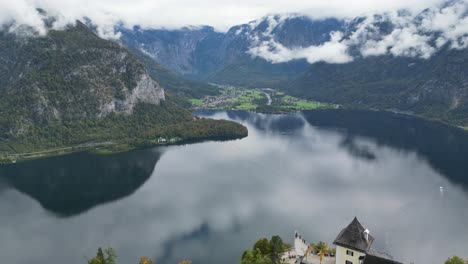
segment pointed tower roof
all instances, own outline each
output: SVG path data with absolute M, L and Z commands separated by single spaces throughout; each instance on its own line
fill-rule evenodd
M 341 230 L 341 231 L 334 241 L 333 244 L 341 246 L 363 252 L 367 252 L 370 248 L 375 238 L 368 234 L 368 240 L 366 240 L 364 233 L 365 229 L 357 219 L 356 216 L 351 223 L 345 228 Z

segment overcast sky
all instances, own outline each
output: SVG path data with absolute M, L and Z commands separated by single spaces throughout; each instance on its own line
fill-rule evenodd
M 304 13 L 316 18 L 321 18 L 329 16 L 346 17 L 352 17 L 367 13 L 395 10 L 401 8 L 406 8 L 416 11 L 441 2 L 440 0 L 267 0 L 239 0 L 235 1 L 211 0 L 115 0 L 0 0 L 0 23 L 7 23 L 14 19 L 18 22 L 33 25 L 41 22 L 33 10 L 37 7 L 41 7 L 52 13 L 63 15 L 63 22 L 72 21 L 86 16 L 91 18 L 96 23 L 102 26 L 108 26 L 120 20 L 129 25 L 139 24 L 145 27 L 156 27 L 177 28 L 188 25 L 210 25 L 221 31 L 227 30 L 230 26 L 245 23 L 271 13 L 282 13 L 295 12 Z

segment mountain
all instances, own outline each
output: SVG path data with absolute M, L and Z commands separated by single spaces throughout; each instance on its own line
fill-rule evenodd
M 338 64 L 316 63 L 310 66 L 307 72 L 289 85 L 286 90 L 293 94 L 315 99 L 319 101 L 332 102 L 354 108 L 367 108 L 385 110 L 397 110 L 412 113 L 443 120 L 460 125 L 468 125 L 468 50 L 444 49 L 435 54 L 429 59 L 422 59 L 403 57 L 397 57 L 389 55 L 361 58 L 347 64 Z
M 468 92 L 467 57 L 468 43 L 466 25 L 468 2 L 461 0 L 451 0 L 441 5 L 429 8 L 414 14 L 406 10 L 365 16 L 352 19 L 314 19 L 297 14 L 269 15 L 246 24 L 234 26 L 224 33 L 216 32 L 212 27 L 186 28 L 173 31 L 136 28 L 132 29 L 118 29 L 122 34 L 122 43 L 151 57 L 153 61 L 169 68 L 179 75 L 190 79 L 248 87 L 268 87 L 280 89 L 297 96 L 324 102 L 340 104 L 346 107 L 401 111 L 441 120 L 457 125 L 468 126 Z
M 246 135 L 246 128 L 233 123 L 195 118 L 191 113 L 175 104 L 172 96 L 167 97 L 161 84 L 152 78 L 143 64 L 128 50 L 117 43 L 100 38 L 81 21 L 63 30 L 50 30 L 45 36 L 41 36 L 27 28 L 14 31 L 4 28 L 0 34 L 0 151 L 5 153 L 26 152 L 94 142 L 108 141 L 132 146 L 146 144 L 158 136 L 172 137 L 181 140 L 189 140 L 211 138 L 234 138 Z M 178 79 L 173 75 L 173 81 Z
M 255 41 L 264 41 L 271 38 L 290 48 L 324 43 L 330 39 L 330 32 L 343 29 L 344 22 L 336 19 L 314 20 L 308 17 L 294 14 L 295 15 L 272 15 L 246 24 L 235 26 L 225 33 L 216 32 L 213 28 L 209 26 L 185 28 L 178 30 L 152 29 L 143 29 L 137 26 L 130 30 L 119 26 L 116 30 L 122 33 L 121 42 L 133 50 L 137 50 L 149 56 L 155 61 L 179 75 L 189 79 L 253 87 L 279 87 L 283 84 L 291 81 L 305 71 L 308 67 L 307 61 L 303 60 L 273 64 L 264 58 L 252 56 L 249 51 Z
M 347 107 L 402 111 L 448 122 L 457 125 L 468 126 L 468 30 L 466 23 L 468 16 L 468 2 L 459 0 L 451 0 L 438 7 L 429 8 L 415 15 L 402 11 L 395 14 L 385 14 L 359 18 L 349 21 L 348 28 L 343 34 L 341 43 L 345 43 L 352 57 L 347 63 L 331 63 L 319 62 L 311 64 L 306 72 L 288 85 L 285 90 L 293 94 L 310 98 L 316 100 L 341 104 Z
M 215 95 L 219 94 L 219 89 L 214 85 L 206 82 L 194 80 L 190 80 L 177 75 L 152 59 L 152 58 L 140 50 L 130 47 L 129 48 L 130 50 L 136 58 L 143 62 L 149 74 L 153 79 L 158 80 L 161 85 L 166 88 L 166 90 L 173 94 L 177 95 L 178 104 L 182 105 L 187 102 L 186 98 L 200 98 L 207 95 Z
M 116 44 L 100 39 L 84 25 L 78 22 L 75 27 L 70 27 L 63 31 L 50 31 L 46 37 L 23 37 L 2 31 L 2 47 L 1 52 L 2 66 L 1 77 L 2 98 L 5 104 L 2 110 L 12 111 L 16 106 L 26 102 L 30 107 L 20 110 L 22 115 L 15 129 L 10 129 L 12 136 L 26 129 L 29 121 L 43 123 L 54 119 L 61 120 L 68 120 L 77 117 L 103 117 L 113 113 L 122 113 L 131 114 L 139 101 L 156 105 L 165 100 L 164 89 L 155 81 L 151 79 L 142 64 L 138 61 L 127 51 Z M 23 101 L 15 102 L 16 98 Z
M 181 75 L 196 75 L 201 71 L 197 67 L 194 54 L 200 42 L 209 36 L 212 37 L 217 35 L 213 28 L 209 27 L 194 28 L 183 28 L 179 30 L 170 31 L 166 30 L 155 30 L 151 29 L 145 30 L 139 27 L 134 27 L 131 31 L 124 28 L 117 29 L 122 33 L 121 39 L 125 45 L 140 51 L 172 71 Z

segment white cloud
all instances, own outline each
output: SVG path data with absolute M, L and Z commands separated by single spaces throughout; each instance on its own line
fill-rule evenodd
M 287 1 L 279 0 L 266 1 L 262 0 L 241 0 L 235 1 L 203 0 L 194 1 L 190 0 L 137 0 L 131 1 L 123 0 L 0 0 L 0 24 L 15 19 L 20 22 L 40 28 L 39 18 L 34 12 L 35 7 L 41 7 L 52 13 L 61 14 L 65 22 L 72 22 L 85 16 L 89 17 L 101 27 L 108 27 L 120 20 L 129 25 L 139 24 L 145 27 L 156 27 L 177 28 L 189 25 L 198 25 L 202 24 L 211 25 L 217 29 L 223 31 L 233 25 L 245 23 L 270 13 L 300 12 L 318 18 L 333 16 L 344 17 L 352 17 L 366 13 L 379 12 L 401 8 L 409 8 L 413 10 L 420 10 L 427 6 L 440 2 L 442 0 L 395 0 L 391 1 L 383 0 L 356 0 L 351 4 L 346 0 L 313 0 L 309 1 L 297 0 L 291 0 Z
M 438 11 L 428 12 L 422 22 L 422 29 L 427 32 L 434 31 L 442 33 L 442 36 L 438 38 L 437 46 L 441 46 L 447 42 L 451 42 L 452 47 L 460 49 L 468 47 L 468 6 L 467 2 L 461 1 L 453 5 L 442 9 Z
M 37 29 L 41 34 L 45 33 L 45 30 L 41 18 L 35 9 L 31 8 L 30 4 L 24 1 L 6 1 L 0 0 L 0 25 L 9 24 L 13 23 L 13 29 L 14 29 L 22 25 L 28 25 L 32 26 Z
M 441 47 L 449 43 L 451 48 L 468 48 L 468 35 L 467 0 L 460 0 L 445 8 L 438 7 L 444 0 L 396 0 L 392 1 L 382 0 L 357 0 L 350 4 L 348 0 L 313 0 L 309 1 L 297 0 L 272 0 L 267 2 L 262 0 L 238 0 L 235 4 L 231 1 L 207 0 L 194 1 L 190 0 L 68 0 L 0 0 L 0 24 L 9 24 L 14 22 L 12 29 L 16 29 L 21 25 L 29 25 L 42 34 L 46 32 L 40 16 L 34 9 L 41 7 L 59 19 L 54 25 L 57 29 L 78 19 L 89 18 L 96 24 L 98 33 L 104 38 L 118 38 L 113 29 L 116 23 L 122 23 L 128 27 L 139 25 L 145 28 L 161 28 L 174 29 L 190 25 L 210 25 L 221 31 L 225 31 L 231 26 L 245 23 L 271 13 L 280 13 L 284 14 L 296 12 L 308 15 L 316 19 L 328 17 L 351 18 L 365 14 L 367 18 L 351 36 L 342 37 L 342 33 L 334 33 L 331 40 L 320 45 L 291 48 L 286 47 L 269 36 L 274 28 L 281 25 L 282 20 L 270 19 L 269 27 L 262 36 L 254 36 L 250 54 L 262 57 L 275 63 L 298 59 L 305 59 L 311 63 L 322 61 L 333 63 L 344 63 L 353 59 L 348 53 L 349 47 L 358 46 L 362 56 L 371 56 L 387 54 L 425 58 L 429 57 Z M 368 14 L 381 13 L 393 23 L 394 31 L 382 36 L 374 24 L 379 18 Z M 403 16 L 396 10 L 406 8 L 409 12 Z M 433 6 L 421 16 L 415 18 L 423 9 Z M 249 25 L 255 27 L 255 22 Z
M 375 18 L 371 18 L 365 23 L 360 31 L 355 33 L 352 38 L 356 40 L 360 37 L 362 46 L 361 51 L 363 56 L 383 55 L 389 53 L 398 56 L 418 57 L 427 59 L 440 48 L 449 42 L 451 47 L 459 49 L 468 48 L 468 2 L 464 1 L 457 1 L 448 6 L 441 7 L 433 7 L 420 14 L 398 16 L 396 12 L 388 14 L 389 19 L 393 24 L 395 28 L 391 33 L 376 40 L 368 37 L 362 37 L 373 26 L 368 26 L 374 22 Z
M 427 59 L 437 50 L 427 43 L 432 39 L 428 36 L 420 35 L 416 33 L 417 29 L 413 26 L 408 26 L 410 27 L 396 29 L 390 34 L 386 36 L 380 41 L 370 40 L 366 41 L 361 49 L 361 53 L 364 57 L 382 55 L 389 53 L 395 56 L 419 57 Z
M 342 37 L 342 32 L 331 32 L 331 40 L 321 45 L 302 48 L 297 48 L 289 49 L 274 40 L 263 41 L 259 44 L 253 46 L 248 52 L 253 56 L 259 56 L 273 63 L 279 63 L 297 59 L 305 59 L 311 64 L 316 62 L 323 61 L 331 63 L 344 63 L 349 62 L 353 59 L 347 52 L 348 47 L 345 43 L 340 41 Z
M 273 29 L 269 29 L 260 36 L 254 36 L 252 46 L 248 52 L 253 56 L 258 56 L 274 63 L 285 62 L 298 59 L 305 59 L 310 63 L 321 61 L 332 63 L 345 63 L 354 59 L 347 52 L 352 48 L 357 48 L 363 57 L 384 55 L 389 54 L 396 56 L 414 57 L 428 59 L 439 49 L 448 43 L 451 48 L 462 49 L 468 47 L 468 1 L 457 1 L 445 6 L 436 5 L 421 12 L 412 12 L 408 10 L 404 12 L 397 10 L 390 11 L 377 15 L 369 15 L 357 27 L 353 32 L 343 38 L 343 32 L 332 32 L 331 40 L 320 45 L 296 48 L 288 48 L 277 42 L 270 33 Z M 379 27 L 384 24 L 391 29 L 391 33 L 384 33 Z M 273 27 L 280 27 L 283 20 L 271 22 L 267 19 Z

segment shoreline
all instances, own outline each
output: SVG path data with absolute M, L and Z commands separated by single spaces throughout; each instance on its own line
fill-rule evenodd
M 162 146 L 172 146 L 192 144 L 210 141 L 226 141 L 242 139 L 249 134 L 242 136 L 212 136 L 203 138 L 185 139 L 179 139 L 176 141 L 158 142 L 155 140 L 145 140 L 135 144 L 122 143 L 110 141 L 98 142 L 92 142 L 69 146 L 51 149 L 44 149 L 32 152 L 22 153 L 0 153 L 0 165 L 14 164 L 18 162 L 47 158 L 66 155 L 83 152 L 93 153 L 99 155 L 108 155 L 126 152 L 137 149 L 141 149 Z M 417 118 L 432 122 L 436 122 L 450 127 L 459 129 L 468 133 L 468 127 L 449 123 L 445 121 L 431 118 L 419 115 L 389 110 L 365 109 L 341 108 L 336 109 L 321 109 L 301 110 L 282 112 L 271 112 L 247 110 L 227 109 L 193 109 L 192 112 L 205 111 L 233 111 L 259 113 L 273 115 L 283 115 L 294 114 L 306 111 L 310 112 L 328 110 L 335 110 L 339 111 L 356 110 L 375 112 L 390 113 L 403 116 Z
M 112 142 L 107 141 L 103 142 L 87 143 L 53 149 L 46 149 L 33 152 L 23 153 L 0 153 L 0 157 L 5 156 L 4 159 L 0 158 L 0 165 L 14 164 L 26 161 L 48 158 L 86 152 L 98 155 L 109 155 L 127 152 L 138 149 L 143 149 L 156 147 L 175 146 L 180 146 L 189 144 L 193 144 L 212 141 L 214 142 L 221 141 L 225 141 L 238 140 L 246 137 L 247 135 L 243 136 L 237 136 L 233 137 L 221 136 L 217 136 L 195 139 L 188 139 L 172 142 L 156 143 L 153 141 L 145 141 L 139 144 L 131 144 Z
M 277 115 L 283 115 L 296 114 L 302 112 L 308 112 L 328 110 L 347 111 L 366 111 L 373 112 L 390 113 L 403 116 L 409 117 L 413 117 L 421 119 L 432 122 L 436 122 L 454 128 L 460 129 L 464 131 L 468 132 L 468 125 L 466 126 L 448 122 L 444 120 L 433 118 L 428 117 L 412 113 L 400 111 L 390 110 L 369 109 L 361 108 L 356 108 L 344 107 L 340 106 L 339 108 L 322 108 L 290 111 L 280 112 L 270 112 L 258 110 L 250 110 L 228 109 L 224 109 L 220 108 L 214 109 L 191 109 L 192 112 L 203 111 L 241 111 L 255 113 Z

